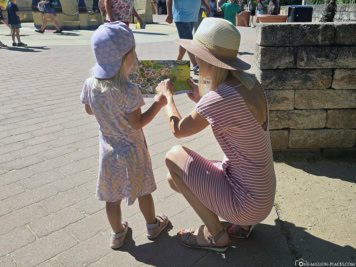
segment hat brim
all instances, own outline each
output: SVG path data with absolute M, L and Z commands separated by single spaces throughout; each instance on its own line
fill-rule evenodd
M 122 59 L 110 64 L 100 64 L 96 63 L 94 67 L 93 74 L 95 78 L 102 79 L 109 79 L 115 76 L 118 72 L 120 68 L 122 63 Z
M 216 56 L 209 52 L 209 51 L 202 48 L 196 45 L 192 40 L 186 39 L 179 39 L 175 41 L 177 43 L 184 48 L 189 52 L 193 54 L 197 57 L 215 66 L 226 69 L 233 70 L 249 70 L 251 67 L 251 65 L 245 62 L 237 57 L 236 58 L 226 57 L 222 57 Z

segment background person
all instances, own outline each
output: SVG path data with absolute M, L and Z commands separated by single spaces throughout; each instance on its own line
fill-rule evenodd
M 178 33 L 179 39 L 193 39 L 193 33 L 194 23 L 198 21 L 198 16 L 201 4 L 206 5 L 205 1 L 201 0 L 167 0 L 167 15 L 166 22 L 170 24 L 175 22 Z M 188 52 L 189 57 L 191 62 L 193 66 L 194 73 L 197 74 L 199 70 L 199 67 L 194 56 Z M 183 47 L 179 46 L 179 48 L 177 60 L 182 60 L 184 56 L 186 51 Z M 211 9 L 208 6 L 207 9 Z
M 58 21 L 54 5 L 53 6 L 54 0 L 46 0 L 44 1 L 39 2 L 40 5 L 44 5 L 44 11 L 42 25 L 40 29 L 36 29 L 35 32 L 42 33 L 42 35 L 45 31 L 46 27 L 48 23 L 48 19 L 50 19 L 53 23 L 56 29 L 55 34 L 63 32 Z
M 145 25 L 141 18 L 136 11 L 134 7 L 134 0 L 103 0 L 104 2 L 106 13 L 111 23 L 112 22 L 119 21 L 123 22 L 127 25 L 129 25 L 131 16 L 133 14 L 136 18 L 140 24 L 142 29 L 144 29 Z
M 200 132 L 210 125 L 215 137 L 225 156 L 223 161 L 211 161 L 186 147 L 180 146 L 174 146 L 166 155 L 166 164 L 169 170 L 168 181 L 172 189 L 182 194 L 202 220 L 205 225 L 195 230 L 183 230 L 178 233 L 178 238 L 182 244 L 189 247 L 223 252 L 228 249 L 230 235 L 246 238 L 250 235 L 254 225 L 264 220 L 269 214 L 273 207 L 276 187 L 276 179 L 274 169 L 271 143 L 270 139 L 267 101 L 263 90 L 257 80 L 243 71 L 250 66 L 237 58 L 241 37 L 236 27 L 226 20 L 217 18 L 206 18 L 202 22 L 193 40 L 178 40 L 177 42 L 196 56 L 200 66 L 199 87 L 190 81 L 193 93 L 189 95 L 190 99 L 197 103 L 193 111 L 187 117 L 182 118 L 175 104 L 172 92 L 173 87 L 169 80 L 161 82 L 156 89 L 167 97 L 166 113 L 170 128 L 175 137 L 180 138 L 191 136 Z M 218 217 L 235 224 L 226 232 Z M 204 94 L 203 84 L 206 79 L 211 80 L 208 92 Z
M 22 16 L 19 11 L 18 7 L 16 4 L 17 0 L 9 0 L 7 7 L 8 22 L 11 28 L 11 32 L 12 40 L 13 41 L 12 46 L 26 47 L 28 45 L 21 41 L 20 34 L 21 23 L 20 18 Z M 16 42 L 16 38 L 18 42 L 17 44 Z
M 228 3 L 224 3 L 221 7 L 224 13 L 224 19 L 228 20 L 229 21 L 236 26 L 236 14 L 239 14 L 241 11 L 240 7 L 237 3 L 237 0 L 229 0 Z

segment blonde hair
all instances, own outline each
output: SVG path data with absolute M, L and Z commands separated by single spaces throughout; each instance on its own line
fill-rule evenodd
M 129 72 L 126 65 L 127 60 L 127 56 L 136 48 L 133 48 L 123 57 L 121 65 L 119 70 L 114 77 L 107 79 L 99 79 L 94 77 L 93 72 L 93 68 L 92 70 L 92 74 L 93 78 L 91 80 L 90 85 L 91 87 L 101 91 L 102 92 L 104 92 L 109 89 L 114 89 L 119 91 L 130 83 Z M 135 54 L 133 65 L 131 69 L 135 69 L 137 66 L 137 58 Z
M 199 92 L 201 96 L 202 96 L 209 91 L 213 91 L 228 78 L 229 74 L 233 75 L 236 79 L 240 81 L 249 91 L 254 87 L 256 83 L 256 79 L 251 75 L 243 71 L 237 70 L 230 70 L 218 67 L 211 64 L 197 57 L 197 63 L 198 61 L 200 71 L 199 78 Z M 206 72 L 210 73 L 210 78 L 206 78 Z

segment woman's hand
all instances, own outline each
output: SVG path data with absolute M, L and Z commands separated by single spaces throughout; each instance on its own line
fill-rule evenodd
M 190 87 L 191 87 L 192 91 L 191 93 L 187 93 L 188 97 L 194 102 L 197 103 L 200 99 L 201 98 L 199 92 L 198 85 L 195 83 L 194 83 L 192 79 L 188 79 L 187 82 Z
M 155 95 L 154 100 L 158 104 L 160 108 L 164 107 L 167 103 L 167 98 L 161 93 L 159 93 Z
M 159 83 L 160 84 L 156 87 L 156 91 L 158 94 L 160 93 L 166 97 L 167 99 L 167 101 L 173 98 L 173 85 L 169 78 L 163 81 Z

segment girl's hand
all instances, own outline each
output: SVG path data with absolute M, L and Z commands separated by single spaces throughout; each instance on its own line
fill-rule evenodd
M 188 79 L 187 82 L 190 87 L 191 87 L 192 91 L 192 93 L 187 93 L 188 97 L 194 102 L 197 103 L 200 99 L 201 98 L 199 92 L 198 85 L 195 83 L 194 83 L 192 79 Z
M 157 102 L 157 103 L 160 107 L 160 108 L 164 107 L 167 103 L 167 98 L 161 93 L 157 94 L 156 94 L 154 98 L 155 102 Z
M 159 84 L 156 88 L 156 92 L 159 93 L 160 93 L 166 97 L 168 99 L 173 97 L 173 85 L 169 78 L 163 81 L 159 83 Z

